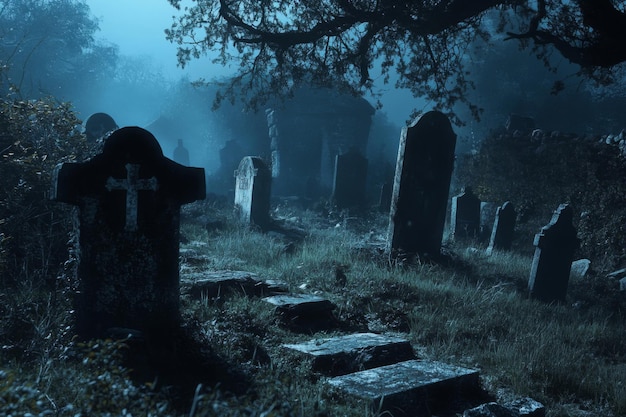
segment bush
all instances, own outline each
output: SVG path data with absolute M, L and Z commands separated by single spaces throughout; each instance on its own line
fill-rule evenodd
M 590 258 L 599 269 L 609 269 L 621 266 L 626 263 L 626 186 L 623 180 L 626 175 L 626 161 L 616 145 L 608 145 L 600 142 L 598 138 L 585 138 L 554 133 L 540 138 L 523 135 L 495 135 L 485 140 L 476 155 L 467 155 L 459 158 L 456 175 L 460 184 L 471 184 L 481 200 L 502 203 L 508 200 L 514 204 L 518 214 L 518 233 L 528 239 L 527 246 L 531 248 L 532 236 L 548 223 L 554 210 L 562 203 L 569 203 L 580 217 L 574 220 L 582 242 L 578 256 Z
M 79 160 L 87 155 L 87 143 L 79 128 L 80 122 L 67 104 L 57 104 L 49 100 L 21 101 L 0 99 L 0 176 L 2 180 L 0 187 L 0 224 L 2 228 L 0 239 L 0 268 L 3 286 L 14 284 L 27 278 L 37 281 L 54 279 L 60 265 L 67 257 L 66 245 L 70 224 L 69 207 L 48 200 L 53 170 L 57 163 Z

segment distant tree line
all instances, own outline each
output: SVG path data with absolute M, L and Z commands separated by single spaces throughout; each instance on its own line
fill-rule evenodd
M 239 73 L 226 84 L 219 99 L 241 95 L 250 106 L 258 106 L 274 94 L 288 96 L 296 86 L 303 83 L 341 88 L 356 94 L 373 89 L 376 76 L 385 80 L 397 76 L 396 87 L 410 89 L 415 96 L 432 100 L 434 107 L 450 112 L 461 102 L 476 119 L 480 116 L 480 107 L 467 95 L 474 85 L 467 63 L 468 51 L 483 44 L 485 56 L 489 54 L 489 42 L 517 41 L 520 47 L 528 49 L 548 67 L 553 68 L 555 52 L 577 66 L 580 75 L 604 85 L 616 79 L 616 68 L 626 59 L 626 0 L 454 0 L 432 1 L 368 0 L 328 0 L 295 2 L 288 0 L 265 1 L 249 0 L 214 0 L 194 3 L 166 30 L 168 39 L 179 45 L 178 58 L 181 65 L 208 52 L 219 52 L 215 61 L 240 68 Z M 564 87 L 562 80 L 557 80 L 552 89 L 555 93 Z M 181 0 L 167 0 L 180 9 Z
M 99 79 L 110 76 L 115 68 L 118 54 L 117 47 L 97 41 L 95 35 L 99 29 L 97 20 L 91 16 L 89 8 L 84 1 L 70 0 L 0 0 L 0 69 L 1 91 L 5 96 L 10 93 L 21 98 L 35 98 L 47 96 L 68 97 L 88 88 Z

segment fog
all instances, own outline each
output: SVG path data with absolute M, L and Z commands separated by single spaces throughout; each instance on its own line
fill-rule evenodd
M 181 13 L 164 0 L 86 0 L 93 14 L 99 21 L 101 38 L 118 45 L 121 54 L 144 59 L 154 67 L 161 70 L 168 79 L 188 78 L 192 80 L 200 78 L 208 79 L 227 76 L 233 73 L 236 68 L 227 68 L 211 63 L 211 56 L 192 61 L 183 69 L 178 65 L 176 57 L 176 46 L 165 39 L 164 30 L 170 27 L 173 17 Z M 413 97 L 409 91 L 395 89 L 391 86 L 381 86 L 385 94 L 381 100 L 383 104 L 383 111 L 388 115 L 391 122 L 400 126 L 404 125 L 413 107 L 424 104 Z
M 209 81 L 233 75 L 236 69 L 213 64 L 211 56 L 194 59 L 182 69 L 177 62 L 177 47 L 166 40 L 164 31 L 171 26 L 174 16 L 180 13 L 165 0 L 85 0 L 90 19 L 96 18 L 99 28 L 95 35 L 97 42 L 93 48 L 77 58 L 67 49 L 63 61 L 56 59 L 36 44 L 21 45 L 22 61 L 14 59 L 11 83 L 18 84 L 22 98 L 51 96 L 60 101 L 70 101 L 83 122 L 92 114 L 102 112 L 111 115 L 119 126 L 139 126 L 150 129 L 160 141 L 166 155 L 170 157 L 178 139 L 182 139 L 191 152 L 191 164 L 204 167 L 209 173 L 219 168 L 219 150 L 229 140 L 267 132 L 267 126 L 262 126 L 263 114 L 243 115 L 238 107 L 226 106 L 217 113 L 210 110 L 215 88 L 193 89 L 191 82 L 201 78 Z M 539 128 L 580 133 L 618 133 L 625 120 L 618 110 L 623 107 L 624 85 L 601 90 L 590 89 L 574 76 L 577 69 L 555 54 L 558 71 L 552 75 L 531 53 L 518 51 L 517 43 L 500 41 L 490 45 L 483 45 L 468 53 L 467 68 L 477 88 L 468 95 L 472 102 L 485 109 L 480 122 L 473 120 L 466 108 L 455 109 L 460 119 L 467 124 L 454 127 L 458 137 L 457 152 L 466 152 L 491 131 L 503 126 L 508 115 L 513 112 L 534 117 Z M 389 160 L 393 160 L 401 127 L 405 125 L 413 109 L 429 111 L 436 104 L 415 98 L 408 91 L 395 89 L 393 77 L 390 84 L 383 85 L 375 67 L 371 72 L 376 88 L 380 89 L 382 107 L 376 111 L 368 145 L 368 152 L 378 152 L 384 148 Z M 76 34 L 65 33 L 49 34 L 58 19 L 65 17 L 62 13 L 55 17 L 41 16 L 39 25 L 50 25 L 48 32 L 42 31 L 44 39 L 57 42 L 55 36 L 69 37 Z M 558 96 L 550 95 L 551 87 L 558 78 L 567 80 L 566 90 Z M 5 45 L 20 39 L 5 34 Z M 27 34 L 37 30 L 31 27 L 23 29 Z M 369 102 L 375 105 L 375 100 L 366 96 Z M 4 48 L 5 55 L 14 50 Z
M 219 164 L 218 152 L 224 143 L 238 133 L 225 124 L 224 115 L 216 115 L 210 109 L 213 96 L 194 90 L 188 86 L 190 82 L 199 79 L 209 80 L 226 77 L 234 73 L 235 69 L 213 64 L 211 56 L 193 60 L 182 69 L 178 64 L 176 54 L 177 46 L 166 40 L 164 30 L 170 27 L 173 17 L 181 13 L 164 0 L 86 0 L 92 16 L 96 18 L 100 29 L 96 36 L 100 42 L 117 48 L 120 63 L 114 80 L 99 82 L 91 86 L 89 93 L 69 98 L 73 103 L 80 117 L 85 121 L 92 113 L 103 112 L 110 114 L 119 126 L 136 125 L 150 129 L 160 141 L 166 155 L 171 156 L 177 138 L 183 138 L 186 147 L 191 150 L 191 164 L 205 167 L 208 172 L 214 171 Z M 417 100 L 408 92 L 381 85 L 385 94 L 380 99 L 389 124 L 396 127 L 390 148 L 395 148 L 401 127 L 405 124 Z M 174 121 L 180 114 L 181 106 L 185 107 L 184 115 L 186 120 L 183 128 Z M 128 79 L 124 79 L 124 65 Z

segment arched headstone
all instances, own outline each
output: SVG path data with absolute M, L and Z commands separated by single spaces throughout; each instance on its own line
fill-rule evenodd
M 410 126 L 403 129 L 400 140 L 392 195 L 388 236 L 388 249 L 391 253 L 398 252 L 439 255 L 442 241 L 451 176 L 453 170 L 456 139 L 449 120 L 442 112 L 432 111 L 425 114 Z
M 89 117 L 85 123 L 85 134 L 89 142 L 94 142 L 101 138 L 107 134 L 118 129 L 118 125 L 110 115 L 106 113 L 100 112 L 99 113 L 95 113 Z
M 235 188 L 235 205 L 239 211 L 240 218 L 243 222 L 255 224 L 263 229 L 270 225 L 270 207 L 271 185 L 272 177 L 270 169 L 261 158 L 257 157 L 247 156 L 242 159 L 237 170 L 235 172 L 236 181 Z
M 126 328 L 149 332 L 165 332 L 179 325 L 179 222 L 181 205 L 205 198 L 205 169 L 185 167 L 165 157 L 155 137 L 146 130 L 136 127 L 127 127 L 115 131 L 105 142 L 102 153 L 83 163 L 64 163 L 56 167 L 51 199 L 77 206 L 79 210 L 79 261 L 77 270 L 79 290 L 75 297 L 76 331 L 82 338 L 105 338 L 111 328 Z

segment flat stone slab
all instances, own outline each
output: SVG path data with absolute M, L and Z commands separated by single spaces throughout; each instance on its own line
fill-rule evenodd
M 355 397 L 368 401 L 371 407 L 377 410 L 380 405 L 385 410 L 399 409 L 417 415 L 421 415 L 419 410 L 446 408 L 465 397 L 474 394 L 480 390 L 478 371 L 455 366 L 435 361 L 411 360 L 345 375 L 332 378 L 327 381 L 330 386 Z
M 283 295 L 277 295 L 264 298 L 263 300 L 275 306 L 277 311 L 277 312 L 284 313 L 290 316 L 305 316 L 326 315 L 335 309 L 335 305 L 327 299 L 318 296 L 302 294 L 287 294 Z
M 283 347 L 312 358 L 312 371 L 329 376 L 337 376 L 385 365 L 416 358 L 409 342 L 403 338 L 370 333 L 360 333 L 330 338 L 316 339 L 300 344 L 283 344 Z
M 237 292 L 247 295 L 264 296 L 286 292 L 287 290 L 285 283 L 274 280 L 264 280 L 254 273 L 243 271 L 236 271 L 226 270 L 224 271 L 208 271 L 182 274 L 180 284 L 181 294 L 186 295 L 194 299 L 199 299 L 206 297 L 213 299 L 226 295 L 230 293 Z
M 494 402 L 487 403 L 471 409 L 463 411 L 463 417 L 545 417 L 545 407 L 540 403 L 528 397 L 509 402 L 501 405 Z

